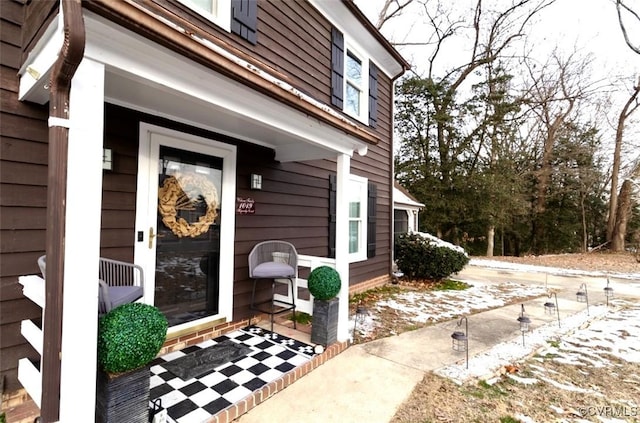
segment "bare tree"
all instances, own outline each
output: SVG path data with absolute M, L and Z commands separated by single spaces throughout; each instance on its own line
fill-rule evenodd
M 627 26 L 624 22 L 640 25 L 640 14 L 629 5 L 627 1 L 623 0 L 615 0 L 617 11 L 619 24 L 623 34 L 626 43 L 635 53 L 640 54 L 640 39 L 636 44 L 631 40 L 628 33 Z M 633 5 L 637 7 L 637 2 Z
M 558 52 L 554 52 L 549 61 L 541 67 L 524 60 L 531 80 L 527 91 L 524 95 L 535 117 L 534 131 L 538 132 L 539 145 L 538 162 L 535 174 L 535 189 L 533 202 L 532 247 L 535 254 L 543 252 L 539 242 L 542 238 L 546 229 L 540 218 L 546 209 L 547 197 L 553 167 L 554 149 L 561 127 L 578 114 L 579 102 L 587 97 L 592 89 L 587 81 L 591 57 L 579 58 L 575 52 L 563 59 Z
M 611 243 L 611 250 L 618 252 L 624 251 L 625 245 L 625 238 L 627 230 L 627 226 L 632 210 L 632 181 L 628 179 L 623 182 L 619 195 L 619 200 L 616 212 L 615 225 L 612 236 Z
M 383 5 L 378 15 L 378 19 L 376 25 L 377 29 L 380 30 L 384 24 L 394 18 L 402 15 L 404 9 L 411 4 L 415 0 L 385 0 Z
M 620 235 L 616 233 L 621 227 L 617 221 L 620 217 L 618 202 L 618 184 L 621 165 L 621 154 L 623 142 L 624 129 L 627 121 L 634 112 L 640 108 L 640 77 L 637 84 L 633 88 L 629 98 L 623 107 L 619 115 L 616 131 L 611 182 L 609 212 L 609 216 L 607 226 L 607 241 L 611 242 L 611 249 L 614 251 L 622 251 L 624 248 L 624 234 L 622 234 L 622 244 L 619 239 L 614 241 L 614 237 L 619 238 Z M 621 228 L 626 228 L 625 224 Z

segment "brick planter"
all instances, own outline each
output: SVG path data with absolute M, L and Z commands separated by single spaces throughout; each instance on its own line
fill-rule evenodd
M 314 299 L 313 306 L 311 341 L 313 343 L 327 346 L 337 342 L 337 332 L 339 309 L 339 298 L 334 298 L 330 300 L 322 300 Z

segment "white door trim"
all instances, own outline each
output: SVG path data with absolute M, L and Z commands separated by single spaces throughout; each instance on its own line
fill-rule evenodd
M 141 265 L 145 272 L 145 287 L 144 303 L 154 304 L 154 281 L 156 263 L 155 240 L 149 245 L 149 232 L 151 227 L 157 234 L 157 221 L 156 216 L 157 200 L 159 145 L 166 145 L 203 154 L 219 157 L 223 159 L 221 206 L 220 251 L 219 290 L 219 314 L 170 328 L 169 333 L 183 329 L 189 326 L 224 317 L 227 321 L 231 321 L 233 309 L 234 254 L 235 236 L 236 151 L 236 146 L 154 125 L 140 122 L 135 231 L 136 235 L 135 250 L 135 263 Z M 137 233 L 143 233 L 142 240 L 137 239 Z M 154 189 L 153 196 L 149 189 Z

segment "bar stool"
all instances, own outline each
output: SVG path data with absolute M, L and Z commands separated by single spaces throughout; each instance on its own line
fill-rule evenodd
M 271 332 L 273 332 L 274 315 L 286 312 L 291 310 L 293 314 L 294 328 L 296 328 L 295 281 L 297 277 L 297 266 L 298 256 L 295 248 L 291 243 L 277 240 L 270 240 L 261 242 L 254 246 L 250 253 L 248 258 L 249 264 L 249 275 L 253 280 L 253 285 L 250 309 L 271 315 Z M 275 298 L 275 285 L 277 279 L 284 279 L 288 280 L 291 287 L 291 302 L 280 300 Z M 270 299 L 257 303 L 255 301 L 255 294 L 257 282 L 270 279 L 272 291 Z

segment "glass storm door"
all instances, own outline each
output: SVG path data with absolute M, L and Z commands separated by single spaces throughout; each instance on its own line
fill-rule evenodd
M 218 314 L 219 299 L 220 223 L 222 180 L 222 158 L 210 156 L 160 145 L 158 171 L 158 191 L 155 290 L 154 304 L 164 313 L 172 326 Z
M 233 265 L 234 261 L 236 152 L 235 146 L 141 122 L 137 188 L 135 262 L 144 268 L 145 282 L 144 302 L 158 307 L 168 319 L 171 331 L 210 321 L 231 321 L 233 306 Z

